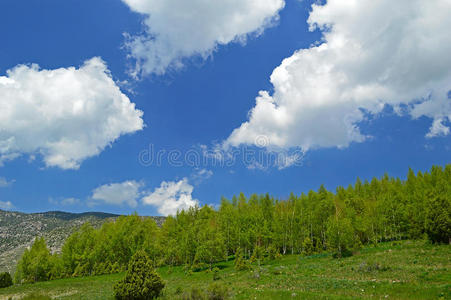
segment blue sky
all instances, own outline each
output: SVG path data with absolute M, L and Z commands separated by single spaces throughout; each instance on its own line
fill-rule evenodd
M 268 8 L 239 12 L 256 20 L 218 32 L 212 32 L 213 48 L 194 48 L 205 56 L 190 55 L 184 47 L 169 39 L 185 55 L 165 56 L 169 49 L 163 48 L 158 59 L 169 59 L 169 65 L 150 63 L 146 52 L 134 52 L 124 33 L 132 37 L 149 36 L 162 26 L 150 18 L 153 8 L 145 8 L 146 0 L 136 0 L 136 7 L 125 0 L 65 1 L 49 0 L 39 1 L 8 0 L 0 2 L 0 77 L 13 78 L 5 72 L 21 64 L 38 64 L 41 69 L 79 68 L 92 57 L 101 57 L 112 79 L 114 83 L 136 108 L 130 108 L 126 120 L 139 120 L 136 110 L 143 111 L 143 125 L 117 127 L 117 138 L 103 138 L 97 151 L 89 152 L 70 167 L 47 153 L 66 150 L 50 148 L 40 141 L 57 139 L 49 131 L 58 126 L 94 132 L 104 125 L 96 121 L 81 121 L 77 118 L 59 119 L 36 133 L 32 143 L 25 131 L 31 131 L 49 118 L 40 118 L 29 128 L 8 127 L 0 121 L 0 141 L 25 140 L 0 154 L 15 156 L 4 160 L 0 170 L 0 207 L 27 212 L 58 210 L 78 212 L 95 210 L 116 213 L 138 212 L 143 215 L 167 214 L 192 203 L 217 204 L 222 196 L 230 197 L 239 193 L 269 193 L 284 200 L 291 191 L 298 194 L 323 185 L 331 189 L 354 182 L 356 178 L 367 179 L 385 174 L 404 177 L 409 167 L 417 171 L 450 162 L 451 148 L 449 129 L 451 113 L 449 95 L 443 96 L 451 88 L 449 59 L 445 58 L 449 40 L 442 40 L 445 49 L 416 51 L 406 50 L 412 60 L 408 67 L 394 51 L 403 51 L 401 40 L 410 45 L 406 36 L 385 37 L 384 32 L 378 39 L 386 42 L 385 48 L 360 52 L 370 57 L 387 57 L 388 63 L 362 60 L 359 64 L 367 64 L 365 70 L 357 68 L 351 60 L 354 49 L 334 48 L 333 42 L 345 36 L 345 45 L 363 42 L 346 13 L 334 15 L 311 7 L 312 1 L 268 0 Z M 208 163 L 193 167 L 181 160 L 181 167 L 168 163 L 166 155 L 161 164 L 143 164 L 138 157 L 151 146 L 156 151 L 179 151 L 184 155 L 191 150 L 203 159 L 202 149 L 228 151 L 249 149 L 259 154 L 270 150 L 279 153 L 302 151 L 304 155 L 297 164 L 282 168 L 275 165 L 251 167 L 239 160 L 227 168 Z M 23 84 L 12 92 L 0 81 L 0 105 L 15 105 L 17 96 L 27 92 L 37 99 L 46 86 L 33 87 Z M 89 83 L 84 83 L 88 96 L 57 95 L 59 90 L 72 91 L 70 79 L 56 87 L 54 101 L 70 102 L 82 97 L 89 97 Z M 415 24 L 409 13 L 418 2 L 403 1 L 408 7 L 404 16 L 393 16 L 393 26 L 404 27 L 403 23 Z M 271 73 L 289 56 L 297 60 L 285 64 L 290 80 L 277 73 L 270 82 Z M 77 139 L 76 130 L 56 132 L 59 139 Z M 340 13 L 340 1 L 329 1 L 324 8 Z M 268 92 L 270 98 L 256 105 L 255 100 L 261 90 Z M 144 62 L 135 78 L 131 70 L 139 58 Z M 322 43 L 331 45 L 324 56 L 315 50 Z M 265 136 L 265 149 L 251 143 L 260 136 Z M 372 16 L 385 8 L 382 0 L 380 6 L 364 13 Z M 309 31 L 308 15 L 319 24 L 315 30 Z M 347 76 L 347 82 L 332 89 L 339 76 Z M 379 25 L 369 17 L 368 26 L 362 26 L 362 31 Z M 204 27 L 214 26 L 215 18 L 202 20 Z M 324 24 L 336 24 L 336 30 L 320 28 L 325 17 Z M 308 73 L 332 65 L 334 71 Z M 159 43 L 154 43 L 148 52 L 158 53 Z M 117 119 L 124 120 L 123 112 L 113 111 Z M 190 20 L 173 26 L 184 26 L 189 30 Z M 355 86 L 365 86 L 364 92 L 355 92 Z M 275 108 L 256 112 L 275 102 Z M 238 129 L 246 121 L 248 130 Z M 35 110 L 31 114 L 44 114 L 43 110 Z M 49 100 L 43 95 L 39 105 Z M 363 8 L 356 4 L 354 14 Z M 317 91 L 329 91 L 327 97 Z M 451 19 L 444 11 L 445 22 Z M 354 119 L 351 125 L 342 120 Z M 200 5 L 201 1 L 193 1 L 193 6 Z M 291 122 L 280 121 L 280 115 Z M 175 11 L 178 1 L 172 0 Z M 436 31 L 438 40 L 444 36 Z M 382 80 L 381 73 L 390 74 Z M 437 56 L 438 64 L 430 60 Z M 108 95 L 101 101 L 111 101 Z M 181 61 L 184 67 L 175 67 Z M 231 34 L 232 40 L 223 37 Z M 435 29 L 432 23 L 427 29 Z

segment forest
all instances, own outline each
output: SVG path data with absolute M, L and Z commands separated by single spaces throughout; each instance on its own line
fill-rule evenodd
M 86 223 L 66 240 L 60 253 L 51 253 L 43 238 L 37 238 L 30 249 L 26 250 L 18 264 L 14 279 L 16 283 L 44 281 L 53 279 L 117 273 L 125 271 L 132 256 L 143 249 L 155 267 L 183 265 L 187 271 L 211 268 L 213 263 L 234 259 L 236 269 L 244 269 L 251 264 L 257 264 L 266 259 L 275 259 L 286 254 L 310 255 L 314 253 L 328 252 L 339 258 L 351 255 L 364 245 L 371 245 L 386 241 L 409 239 L 424 239 L 434 243 L 450 243 L 451 233 L 451 163 L 444 167 L 434 166 L 427 172 L 415 174 L 410 168 L 405 180 L 386 175 L 363 182 L 359 179 L 347 187 L 339 187 L 333 192 L 321 186 L 318 190 L 299 195 L 290 194 L 289 199 L 279 200 L 267 194 L 246 196 L 242 193 L 230 199 L 223 198 L 217 209 L 207 205 L 178 212 L 175 216 L 169 216 L 160 228 L 151 218 L 134 215 L 119 217 L 116 221 L 105 223 L 99 230 Z

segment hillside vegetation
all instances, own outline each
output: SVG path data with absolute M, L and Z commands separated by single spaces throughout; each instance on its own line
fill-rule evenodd
M 368 253 L 385 245 L 396 248 L 400 244 L 408 257 L 412 244 L 428 250 L 439 249 L 438 263 L 433 266 L 445 275 L 432 278 L 432 285 L 440 283 L 449 270 L 449 246 L 451 239 L 451 164 L 444 168 L 435 166 L 428 172 L 416 174 L 410 169 L 406 180 L 385 176 L 363 182 L 359 180 L 346 188 L 338 187 L 334 193 L 321 186 L 318 190 L 297 196 L 293 194 L 286 200 L 275 199 L 267 194 L 247 197 L 243 194 L 230 199 L 223 198 L 218 210 L 209 206 L 195 207 L 180 211 L 174 216 L 168 216 L 160 227 L 154 219 L 132 215 L 119 217 L 97 228 L 87 222 L 65 240 L 60 253 L 53 253 L 48 247 L 44 238 L 36 239 L 31 248 L 25 250 L 17 266 L 14 278 L 15 284 L 24 284 L 57 279 L 121 273 L 125 271 L 132 257 L 139 252 L 149 261 L 149 266 L 160 268 L 163 275 L 166 270 L 182 270 L 187 275 L 208 271 L 218 280 L 221 268 L 233 265 L 235 272 L 250 272 L 259 280 L 266 275 L 270 278 L 285 272 L 286 265 L 298 265 L 286 275 L 306 272 L 297 268 L 308 258 L 327 258 L 331 266 L 344 267 L 362 253 Z M 390 273 L 392 262 L 370 260 L 368 256 L 358 267 L 350 266 L 357 273 Z M 274 261 L 281 269 L 273 274 L 262 266 Z M 224 288 L 216 286 L 209 292 L 224 294 Z M 322 269 L 311 269 L 308 274 L 318 277 Z M 345 268 L 334 270 L 340 272 L 350 270 Z M 419 293 L 429 293 L 421 287 Z M 425 279 L 431 271 L 424 271 Z M 415 259 L 411 263 L 416 264 L 419 260 Z M 127 273 L 130 279 L 135 275 Z M 402 243 L 405 239 L 411 242 Z M 407 270 L 405 266 L 399 269 Z M 326 278 L 332 275 L 327 273 Z
M 423 241 L 382 242 L 375 247 L 364 247 L 352 257 L 335 260 L 329 253 L 303 257 L 299 255 L 286 255 L 279 259 L 262 262 L 261 266 L 254 265 L 252 269 L 239 271 L 234 268 L 234 261 L 222 262 L 213 265 L 220 270 L 217 275 L 207 269 L 189 273 L 184 267 L 162 267 L 157 270 L 167 284 L 163 292 L 163 299 L 181 299 L 195 290 L 206 291 L 211 285 L 216 283 L 226 287 L 228 296 L 233 299 L 353 299 L 357 298 L 376 299 L 451 299 L 451 246 L 447 245 L 436 246 Z M 54 299 L 113 299 L 113 285 L 124 277 L 124 273 L 109 275 L 74 278 L 20 285 L 5 289 L 0 289 L 0 299 L 16 299 L 29 294 L 49 295 Z M 214 275 L 218 280 L 213 280 Z
M 36 237 L 44 237 L 52 252 L 60 252 L 63 242 L 70 234 L 79 229 L 82 224 L 88 222 L 96 227 L 100 227 L 104 222 L 114 219 L 117 215 L 102 213 L 88 213 L 76 214 L 57 211 L 53 212 L 26 214 L 27 213 L 13 212 L 0 210 L 0 272 L 6 271 L 13 272 L 18 260 L 26 248 L 30 246 Z

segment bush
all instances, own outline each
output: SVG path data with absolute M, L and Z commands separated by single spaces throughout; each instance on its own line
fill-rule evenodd
M 217 282 L 213 282 L 205 291 L 196 286 L 192 287 L 189 291 L 185 293 L 179 298 L 185 300 L 224 300 L 229 298 L 229 291 L 225 285 Z
M 302 255 L 304 256 L 308 256 L 313 254 L 314 250 L 314 246 L 312 240 L 308 237 L 306 237 L 303 242 L 302 245 Z
M 274 260 L 280 258 L 281 256 L 279 252 L 279 251 L 276 246 L 272 245 L 271 245 L 266 249 L 267 257 L 270 260 Z
M 213 280 L 215 281 L 221 279 L 221 276 L 219 274 L 219 268 L 215 267 L 212 269 L 213 275 Z
M 378 262 L 368 262 L 364 261 L 359 265 L 358 270 L 360 272 L 364 272 L 366 273 L 379 271 L 382 272 L 386 271 L 390 269 L 389 267 L 385 266 Z
M 193 272 L 199 272 L 204 270 L 209 269 L 209 265 L 205 263 L 197 263 L 193 264 L 190 268 L 190 270 Z
M 5 288 L 13 285 L 13 283 L 11 275 L 7 272 L 2 272 L 4 273 L 0 273 L 0 288 Z
M 264 252 L 262 247 L 257 245 L 257 246 L 254 247 L 253 253 L 250 260 L 250 264 L 251 263 L 257 262 L 259 266 L 260 264 L 260 263 L 263 258 Z
M 248 262 L 244 257 L 241 249 L 239 248 L 238 248 L 235 255 L 235 269 L 238 271 L 246 270 L 250 269 L 250 266 Z
M 344 249 L 340 252 L 336 252 L 332 254 L 332 257 L 337 259 L 338 258 L 343 258 L 350 257 L 354 254 L 353 253 L 351 250 L 347 249 Z
M 228 298 L 228 290 L 226 286 L 217 282 L 215 282 L 208 287 L 207 292 L 207 298 L 210 300 L 223 300 Z
M 140 250 L 135 253 L 130 261 L 125 278 L 117 283 L 114 287 L 115 297 L 117 299 L 129 299 L 144 300 L 157 298 L 160 294 L 165 285 L 161 278 L 154 269 L 151 261 L 144 251 Z

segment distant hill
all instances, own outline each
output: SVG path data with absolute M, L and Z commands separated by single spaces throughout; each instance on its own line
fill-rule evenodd
M 55 211 L 40 213 L 33 213 L 29 214 L 25 213 L 0 210 L 0 272 L 5 271 L 12 272 L 24 250 L 29 247 L 37 236 L 43 236 L 52 252 L 59 252 L 65 239 L 83 224 L 88 221 L 95 227 L 99 227 L 104 223 L 108 221 L 115 220 L 119 215 L 100 212 L 72 213 L 59 211 Z M 160 227 L 163 222 L 165 217 L 152 217 Z

